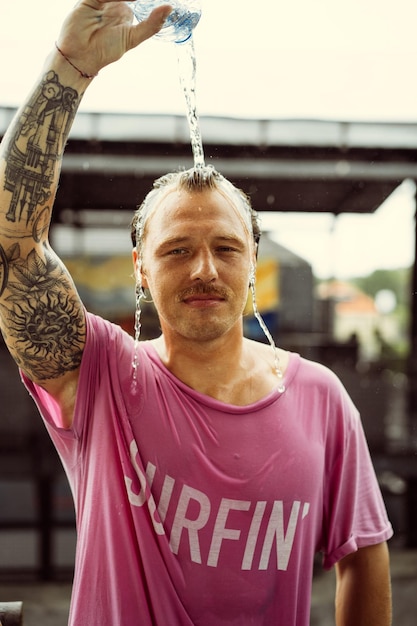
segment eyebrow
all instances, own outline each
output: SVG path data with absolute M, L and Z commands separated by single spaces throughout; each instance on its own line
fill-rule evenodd
M 236 235 L 222 235 L 214 238 L 216 241 L 228 243 L 237 245 L 238 246 L 245 246 L 246 242 L 245 240 L 240 237 Z
M 172 246 L 180 245 L 186 243 L 190 241 L 190 237 L 186 236 L 180 236 L 178 237 L 174 237 L 166 239 L 160 242 L 157 246 L 157 250 L 168 248 Z
M 174 237 L 163 240 L 157 247 L 158 250 L 173 246 L 184 244 L 191 242 L 193 238 L 185 235 L 183 236 Z M 218 235 L 212 238 L 214 242 L 223 242 L 236 245 L 243 246 L 246 244 L 245 240 L 240 237 L 236 235 Z

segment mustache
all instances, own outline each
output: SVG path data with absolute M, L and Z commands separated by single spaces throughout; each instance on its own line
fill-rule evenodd
M 185 289 L 180 292 L 177 296 L 178 301 L 182 301 L 190 297 L 201 295 L 204 295 L 218 297 L 227 300 L 230 295 L 229 290 L 221 287 L 215 287 L 212 285 L 202 283 L 202 284 L 192 286 Z

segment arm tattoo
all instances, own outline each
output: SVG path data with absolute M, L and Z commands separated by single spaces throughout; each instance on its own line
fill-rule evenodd
M 5 338 L 13 347 L 12 351 L 17 364 L 35 379 L 40 381 L 56 378 L 67 372 L 75 369 L 80 365 L 85 333 L 83 312 L 75 291 L 64 269 L 55 255 L 45 248 L 45 261 L 41 258 L 35 250 L 31 251 L 25 261 L 20 258 L 18 246 L 14 245 L 7 253 L 2 249 L 2 258 L 6 258 L 6 273 L 13 277 L 7 283 L 7 294 L 0 306 L 1 314 L 4 321 Z
M 36 218 L 36 210 L 46 204 L 50 199 L 56 176 L 56 164 L 61 160 L 64 144 L 67 137 L 80 100 L 76 90 L 60 85 L 57 74 L 51 71 L 46 74 L 42 82 L 21 113 L 20 122 L 9 144 L 6 156 L 6 167 L 4 189 L 13 194 L 6 217 L 9 222 L 25 222 L 26 227 L 33 224 Z
M 65 143 L 80 100 L 79 94 L 74 90 L 61 84 L 56 73 L 50 70 L 44 77 L 23 109 L 5 148 L 6 163 L 3 190 L 10 193 L 10 201 L 5 208 L 0 230 L 3 234 L 3 244 L 0 248 L 0 312 L 4 336 L 18 365 L 34 380 L 41 381 L 57 378 L 66 372 L 76 369 L 80 364 L 85 335 L 83 310 L 74 286 L 63 265 L 45 242 Z

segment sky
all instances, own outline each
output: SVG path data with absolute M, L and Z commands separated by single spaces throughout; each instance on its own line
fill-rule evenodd
M 416 38 L 417 8 L 416 0 L 398 0 L 394 3 L 371 0 L 352 0 L 348 3 L 334 0 L 295 0 L 285 3 L 274 0 L 202 0 L 203 13 L 194 35 L 197 58 L 197 98 L 199 114 L 257 118 L 293 118 L 407 122 L 417 122 Z M 377 266 L 390 267 L 410 265 L 413 257 L 414 186 L 407 182 L 372 216 L 332 216 L 293 215 L 265 216 L 265 224 L 279 241 L 312 262 L 317 275 L 363 275 Z M 126 55 L 122 61 L 104 69 L 86 94 L 81 109 L 92 111 L 106 110 L 179 114 L 185 113 L 184 99 L 179 84 L 175 45 L 152 40 Z M 0 106 L 20 104 L 42 67 L 43 60 L 57 38 L 62 20 L 74 5 L 74 0 L 38 0 L 32 4 L 0 0 L 0 43 L 2 78 L 0 89 Z
M 289 214 L 271 215 L 267 212 L 262 214 L 263 228 L 271 233 L 272 238 L 281 243 L 312 264 L 315 275 L 322 279 L 333 277 L 344 279 L 368 275 L 377 269 L 395 269 L 412 266 L 414 256 L 414 244 L 415 184 L 411 181 L 405 181 L 381 206 L 375 214 L 342 214 L 338 216 L 313 214 Z

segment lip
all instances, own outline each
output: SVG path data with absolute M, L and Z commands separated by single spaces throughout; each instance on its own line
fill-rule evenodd
M 214 295 L 208 295 L 200 294 L 198 295 L 193 295 L 186 298 L 183 301 L 185 304 L 196 308 L 202 308 L 214 306 L 220 304 L 225 301 L 222 297 Z

